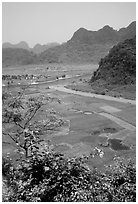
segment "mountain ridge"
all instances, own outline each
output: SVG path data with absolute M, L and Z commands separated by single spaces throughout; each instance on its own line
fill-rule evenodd
M 74 62 L 75 63 L 79 62 L 80 63 L 97 63 L 100 59 L 106 55 L 111 48 L 119 42 L 125 39 L 128 39 L 132 37 L 136 34 L 136 22 L 132 22 L 132 23 L 127 26 L 129 27 L 124 28 L 122 33 L 113 29 L 113 28 L 107 25 L 97 31 L 88 31 L 87 29 L 83 28 L 79 28 L 73 35 L 69 41 L 68 41 L 63 45 L 58 46 L 49 49 L 40 54 L 39 58 L 40 57 L 41 61 L 45 62 L 70 63 Z
M 97 31 L 90 31 L 84 28 L 79 28 L 67 42 L 60 45 L 59 44 L 40 52 L 39 49 L 41 46 L 40 44 L 36 45 L 38 50 L 34 53 L 37 54 L 37 63 L 95 63 L 99 62 L 100 59 L 107 55 L 107 54 L 112 47 L 123 40 L 132 38 L 136 33 L 136 21 L 134 21 L 126 27 L 124 28 L 119 29 L 118 31 L 113 29 L 113 28 L 108 25 L 106 25 L 102 28 Z M 34 52 L 33 49 L 29 50 Z

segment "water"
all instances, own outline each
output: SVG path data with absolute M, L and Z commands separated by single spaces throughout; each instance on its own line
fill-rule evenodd
M 128 150 L 131 149 L 127 146 L 121 143 L 123 141 L 119 139 L 108 139 L 108 143 L 109 143 L 112 149 L 117 151 L 118 150 Z

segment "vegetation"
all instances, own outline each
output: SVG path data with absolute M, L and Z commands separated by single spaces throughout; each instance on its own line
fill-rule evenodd
M 49 151 L 48 146 L 43 152 L 35 151 L 33 155 L 26 160 L 22 160 L 14 167 L 7 161 L 3 160 L 3 173 L 8 179 L 7 183 L 9 186 L 7 193 L 4 197 L 2 201 L 23 202 L 50 202 L 54 201 L 63 202 L 79 202 L 83 201 L 96 202 L 136 202 L 136 171 L 135 167 L 132 163 L 124 164 L 120 161 L 116 161 L 114 166 L 110 167 L 105 173 L 98 172 L 96 169 L 91 171 L 85 166 L 83 162 L 84 158 L 75 158 L 67 159 L 61 154 Z
M 118 45 L 113 47 L 110 51 L 108 55 L 99 62 L 99 66 L 98 70 L 95 71 L 94 74 L 91 79 L 91 82 L 101 79 L 105 81 L 109 84 L 135 84 L 136 80 L 136 39 L 135 37 L 132 39 L 126 40 L 123 42 L 118 44 Z
M 18 157 L 16 161 L 11 160 L 10 156 L 3 157 L 2 171 L 4 180 L 5 188 L 3 195 L 3 202 L 50 202 L 54 201 L 63 202 L 79 202 L 83 201 L 96 202 L 102 202 L 106 201 L 113 202 L 127 202 L 129 201 L 136 202 L 136 170 L 135 165 L 130 162 L 124 162 L 116 158 L 114 165 L 108 167 L 106 171 L 102 173 L 95 169 L 90 170 L 86 164 L 86 162 L 89 157 L 84 156 L 80 158 L 67 158 L 63 155 L 52 150 L 50 145 L 47 142 L 41 143 L 40 138 L 41 132 L 45 126 L 49 130 L 52 123 L 36 123 L 34 118 L 37 112 L 43 104 L 43 100 L 39 98 L 31 98 L 25 101 L 22 92 L 14 96 L 7 92 L 3 93 L 3 133 L 12 139 L 16 144 Z M 9 125 L 13 124 L 16 128 L 13 133 L 11 132 L 6 132 L 6 124 Z M 44 102 L 47 102 L 46 98 Z
M 29 157 L 38 146 L 43 140 L 40 136 L 45 132 L 46 132 L 53 129 L 58 126 L 62 125 L 64 123 L 62 119 L 58 119 L 53 115 L 49 116 L 45 111 L 45 114 L 47 118 L 44 120 L 38 120 L 36 121 L 35 117 L 38 112 L 43 105 L 45 105 L 51 101 L 56 99 L 48 97 L 44 98 L 43 96 L 30 98 L 28 100 L 24 97 L 23 92 L 19 92 L 14 94 L 14 95 L 9 92 L 3 92 L 2 98 L 3 104 L 2 114 L 3 130 L 3 135 L 7 136 L 16 144 L 17 152 L 20 153 L 25 156 L 25 158 Z M 9 123 L 10 125 L 10 132 L 9 129 Z

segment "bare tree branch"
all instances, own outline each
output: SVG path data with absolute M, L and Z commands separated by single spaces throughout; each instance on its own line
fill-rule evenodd
M 20 124 L 14 121 L 14 123 L 22 129 L 24 129 L 24 127 Z
M 20 144 L 18 142 L 15 138 L 10 135 L 12 134 L 6 133 L 3 132 L 4 135 L 8 135 L 16 144 L 17 146 L 17 142 L 19 145 L 20 147 L 24 149 L 22 145 Z
M 37 112 L 41 107 L 40 104 L 35 110 L 31 117 L 28 119 L 24 126 L 24 129 L 26 127 L 33 117 L 34 117 Z

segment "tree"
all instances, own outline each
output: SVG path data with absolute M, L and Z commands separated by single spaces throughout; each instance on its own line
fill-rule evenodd
M 42 133 L 43 129 L 47 130 L 51 130 L 55 128 L 56 127 L 52 124 L 56 121 L 57 118 L 53 116 L 53 119 L 52 116 L 49 120 L 37 121 L 37 122 L 34 120 L 35 116 L 43 105 L 45 105 L 51 101 L 56 100 L 56 99 L 48 97 L 41 96 L 32 98 L 32 97 L 27 100 L 24 96 L 24 91 L 20 91 L 22 92 L 19 92 L 15 95 L 8 93 L 3 93 L 3 113 L 2 117 L 3 121 L 3 135 L 9 136 L 16 145 L 18 151 L 25 155 L 26 159 L 37 147 L 44 140 L 39 137 Z M 8 124 L 12 124 L 13 128 L 12 132 L 6 131 Z M 63 120 L 59 120 L 59 125 L 63 124 Z

